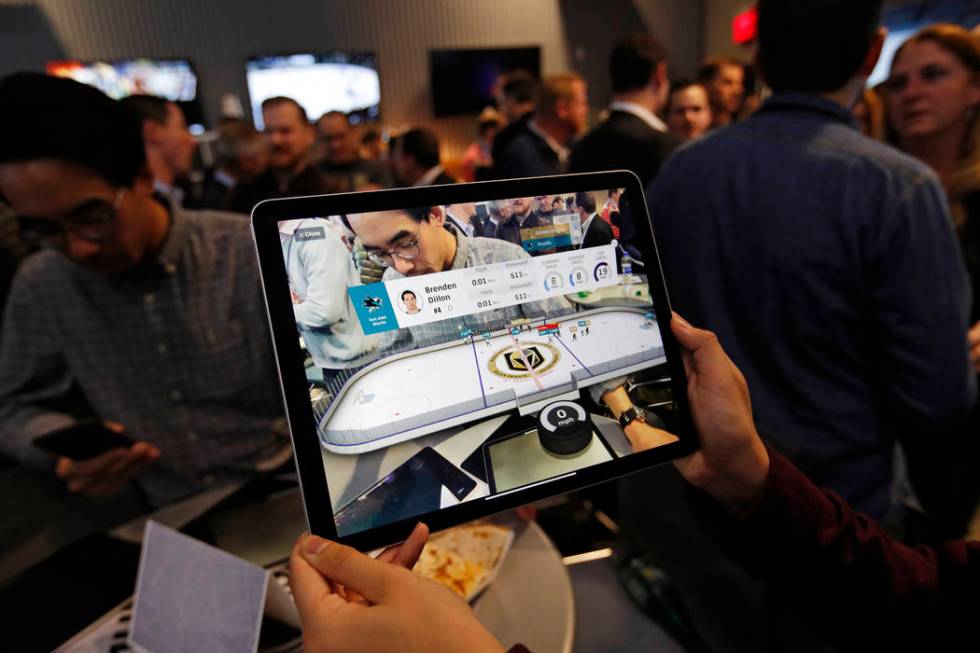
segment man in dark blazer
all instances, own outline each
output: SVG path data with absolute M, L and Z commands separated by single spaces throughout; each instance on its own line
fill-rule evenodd
M 597 214 L 597 208 L 594 194 L 590 192 L 578 192 L 576 196 L 575 204 L 581 220 L 583 233 L 582 249 L 610 244 L 614 239 L 611 226 Z
M 501 153 L 515 136 L 523 131 L 534 113 L 537 80 L 524 70 L 517 70 L 506 75 L 500 84 L 497 98 L 498 106 L 507 122 L 506 126 L 494 136 L 491 148 L 491 160 L 496 161 Z
M 613 101 L 608 119 L 584 137 L 576 146 L 571 154 L 570 171 L 581 172 L 616 169 L 627 169 L 637 174 L 644 188 L 648 186 L 664 161 L 679 142 L 667 132 L 667 127 L 656 114 L 666 105 L 669 89 L 665 51 L 650 35 L 639 33 L 629 36 L 615 46 L 610 57 L 610 71 L 613 87 Z
M 615 46 L 610 57 L 610 71 L 613 88 L 613 101 L 608 119 L 584 137 L 575 147 L 571 155 L 569 172 L 581 172 L 626 169 L 636 173 L 644 188 L 648 187 L 663 163 L 679 142 L 674 136 L 667 133 L 667 126 L 656 116 L 666 103 L 669 86 L 665 51 L 655 39 L 648 34 L 637 33 L 627 37 Z M 635 250 L 630 247 L 636 232 L 631 217 L 623 212 L 620 241 L 635 254 Z
M 290 98 L 279 96 L 262 101 L 262 110 L 265 137 L 269 146 L 267 170 L 249 183 L 237 184 L 229 200 L 229 211 L 249 214 L 257 203 L 267 199 L 320 194 L 327 191 L 322 178 L 311 162 L 310 153 L 315 137 L 315 131 L 310 123 L 305 109 L 297 102 Z
M 391 162 L 396 180 L 401 186 L 419 186 L 442 185 L 457 183 L 456 179 L 447 174 L 440 163 L 439 140 L 434 132 L 423 128 L 414 128 L 400 135 L 392 146 Z
M 579 75 L 572 73 L 558 73 L 545 78 L 539 86 L 534 116 L 523 127 L 494 158 L 494 176 L 498 179 L 555 175 L 567 170 L 569 148 L 573 140 L 587 128 L 588 108 L 587 84 Z

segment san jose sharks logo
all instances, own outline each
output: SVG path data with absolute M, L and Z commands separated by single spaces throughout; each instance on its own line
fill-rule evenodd
M 365 296 L 362 301 L 362 306 L 370 312 L 374 312 L 382 308 L 382 299 L 378 297 Z

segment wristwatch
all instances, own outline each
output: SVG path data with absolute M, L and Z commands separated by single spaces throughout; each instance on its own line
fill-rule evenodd
M 624 430 L 630 424 L 635 421 L 646 423 L 646 413 L 641 409 L 631 405 L 628 409 L 622 412 L 619 417 L 619 423 Z

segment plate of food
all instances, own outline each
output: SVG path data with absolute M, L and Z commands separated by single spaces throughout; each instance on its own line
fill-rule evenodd
M 413 571 L 451 589 L 468 601 L 472 600 L 493 581 L 514 539 L 514 533 L 511 529 L 491 524 L 482 523 L 462 526 L 444 531 L 433 536 L 426 545 Z

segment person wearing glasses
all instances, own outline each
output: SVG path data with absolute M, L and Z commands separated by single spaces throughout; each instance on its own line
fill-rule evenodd
M 530 257 L 521 247 L 501 240 L 481 237 L 470 238 L 446 221 L 443 207 L 423 207 L 411 209 L 348 215 L 347 226 L 358 236 L 371 261 L 386 268 L 382 281 L 505 262 Z M 553 318 L 572 312 L 574 307 L 562 296 L 424 324 L 385 333 L 380 348 L 382 352 L 398 351 L 456 340 L 463 329 L 474 331 L 492 330 L 508 325 L 512 319 L 530 319 Z
M 70 80 L 22 72 L 0 80 L 0 199 L 17 214 L 22 238 L 41 249 L 22 264 L 12 284 L 0 340 L 0 451 L 26 465 L 55 474 L 73 494 L 112 495 L 134 479 L 151 509 L 220 484 L 247 479 L 260 471 L 275 469 L 290 458 L 290 446 L 280 403 L 257 266 L 247 222 L 226 213 L 186 211 L 155 199 L 137 115 L 95 89 Z M 93 418 L 128 435 L 134 443 L 83 461 L 51 455 L 31 443 L 38 436 L 75 425 L 80 418 Z

